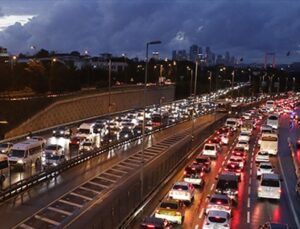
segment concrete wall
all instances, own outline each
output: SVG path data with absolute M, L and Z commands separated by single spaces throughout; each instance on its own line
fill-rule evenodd
M 84 96 L 76 98 L 59 101 L 52 104 L 23 123 L 5 134 L 5 138 L 13 138 L 27 133 L 45 129 L 59 125 L 78 121 L 103 115 L 108 113 L 108 92 L 104 93 Z M 111 92 L 111 112 L 115 112 L 139 107 L 143 107 L 144 89 L 127 89 L 125 90 L 120 90 Z M 148 87 L 146 93 L 146 105 L 155 104 L 159 104 L 161 98 L 164 97 L 163 102 L 169 102 L 174 100 L 175 90 L 174 84 L 169 86 L 159 86 Z

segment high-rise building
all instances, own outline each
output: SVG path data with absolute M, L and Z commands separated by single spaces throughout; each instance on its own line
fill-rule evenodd
M 152 51 L 152 58 L 156 60 L 159 60 L 159 52 L 158 51 L 154 51 L 153 53 Z
M 179 60 L 187 60 L 187 54 L 186 50 L 178 50 L 177 54 L 176 58 L 177 57 L 176 59 Z
M 177 60 L 177 54 L 176 50 L 173 50 L 172 53 L 172 58 L 173 60 Z
M 194 46 L 193 44 L 190 48 L 189 59 L 191 61 L 195 61 L 197 59 L 199 52 L 199 48 L 198 46 L 194 44 Z
M 230 55 L 228 51 L 225 53 L 225 64 L 228 65 L 230 64 Z
M 0 46 L 0 57 L 9 57 L 9 55 L 7 50 L 8 49 Z

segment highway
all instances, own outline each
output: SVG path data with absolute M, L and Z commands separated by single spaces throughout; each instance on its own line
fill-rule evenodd
M 254 130 L 250 142 L 250 147 L 247 160 L 246 165 L 242 174 L 242 180 L 239 185 L 238 200 L 238 204 L 233 209 L 233 215 L 231 224 L 231 228 L 245 229 L 246 228 L 257 228 L 268 221 L 287 224 L 292 228 L 299 228 L 300 212 L 300 200 L 295 194 L 295 189 L 296 177 L 294 171 L 293 164 L 287 142 L 287 138 L 291 137 L 294 141 L 300 137 L 300 132 L 299 127 L 295 125 L 289 129 L 289 114 L 283 114 L 280 119 L 280 127 L 278 131 L 279 135 L 279 153 L 278 157 L 274 156 L 270 160 L 275 169 L 275 173 L 279 173 L 283 180 L 281 185 L 282 189 L 281 199 L 278 201 L 262 200 L 258 200 L 257 195 L 258 182 L 257 175 L 257 170 L 255 160 L 255 155 L 259 149 L 257 143 L 259 135 L 259 129 Z M 195 199 L 191 206 L 186 206 L 185 218 L 182 226 L 178 225 L 174 228 L 202 228 L 205 217 L 204 213 L 208 203 L 208 196 L 212 195 L 216 187 L 216 178 L 231 155 L 231 151 L 237 142 L 238 133 L 231 137 L 231 138 L 228 146 L 222 146 L 222 151 L 217 160 L 213 161 L 211 173 L 206 174 L 204 187 L 196 191 Z M 167 196 L 169 191 L 174 183 L 179 180 L 183 180 L 183 176 L 184 166 L 172 179 L 160 193 L 153 200 L 149 206 L 145 207 L 143 216 L 140 216 L 132 225 L 133 228 L 138 228 L 142 218 L 145 216 L 153 215 L 156 208 L 158 207 L 160 200 Z M 196 152 L 201 152 L 201 146 Z M 191 163 L 194 159 L 193 157 L 187 165 Z
M 132 144 L 129 146 L 124 145 L 124 146 L 117 150 L 111 151 L 101 155 L 100 157 L 88 161 L 68 170 L 54 179 L 36 186 L 23 194 L 16 197 L 5 202 L 0 206 L 1 216 L 0 216 L 3 222 L 2 228 L 10 228 L 39 210 L 53 201 L 60 197 L 68 191 L 78 186 L 98 174 L 109 168 L 117 162 L 140 150 L 141 146 L 138 141 L 136 144 Z M 161 141 L 165 138 L 171 135 L 190 128 L 191 126 L 191 122 L 185 122 L 172 127 L 171 127 L 160 132 L 155 133 L 147 138 L 147 147 L 151 146 L 151 145 Z M 214 120 L 214 115 L 206 115 L 197 119 L 195 126 Z

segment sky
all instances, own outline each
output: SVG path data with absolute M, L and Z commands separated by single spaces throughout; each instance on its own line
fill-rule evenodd
M 6 47 L 11 54 L 35 52 L 30 47 L 43 48 L 59 52 L 69 52 L 75 50 L 82 52 L 87 49 L 92 55 L 108 52 L 118 56 L 124 53 L 131 57 L 144 57 L 146 42 L 154 40 L 161 40 L 162 44 L 151 47 L 150 51 L 159 51 L 161 58 L 170 57 L 172 50 L 188 49 L 193 43 L 203 47 L 210 46 L 211 50 L 218 54 L 225 54 L 226 50 L 232 55 L 243 58 L 245 62 L 249 63 L 253 62 L 262 63 L 266 52 L 276 52 L 277 63 L 289 63 L 300 60 L 300 0 L 0 0 L 0 46 Z M 291 51 L 291 55 L 287 57 L 287 51 Z

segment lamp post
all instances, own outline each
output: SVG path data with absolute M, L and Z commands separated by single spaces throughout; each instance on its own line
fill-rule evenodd
M 51 59 L 51 68 L 50 81 L 49 85 L 50 89 L 51 93 L 53 89 L 54 72 L 53 68 L 54 64 L 58 61 L 57 60 L 55 57 Z
M 293 90 L 295 93 L 295 80 L 296 80 L 294 76 L 293 78 Z
M 210 82 L 209 93 L 210 91 L 210 96 L 211 98 L 212 86 L 212 72 L 211 71 L 207 71 L 209 72 L 209 77 L 208 78 Z
M 141 198 L 141 202 L 143 199 L 143 195 L 144 189 L 143 191 L 144 180 L 144 176 L 143 172 L 144 168 L 144 159 L 145 141 L 145 121 L 146 103 L 146 91 L 147 87 L 148 71 L 148 53 L 149 45 L 154 45 L 161 44 L 161 41 L 157 40 L 158 41 L 151 41 L 146 43 L 146 52 L 145 69 L 145 73 L 144 86 L 143 105 L 143 114 L 142 139 L 142 149 L 141 168 L 141 174 L 140 172 L 141 188 L 140 192 Z M 143 212 L 143 209 L 142 210 Z
M 187 67 L 187 72 L 190 71 L 191 72 L 190 75 L 190 97 L 192 95 L 193 89 L 193 69 L 188 66 Z
M 15 81 L 14 66 L 16 62 L 17 58 L 14 54 L 11 58 L 11 71 L 12 85 L 14 88 Z
M 231 83 L 232 97 L 233 99 L 233 94 L 234 84 L 235 70 L 233 70 L 232 75 Z

